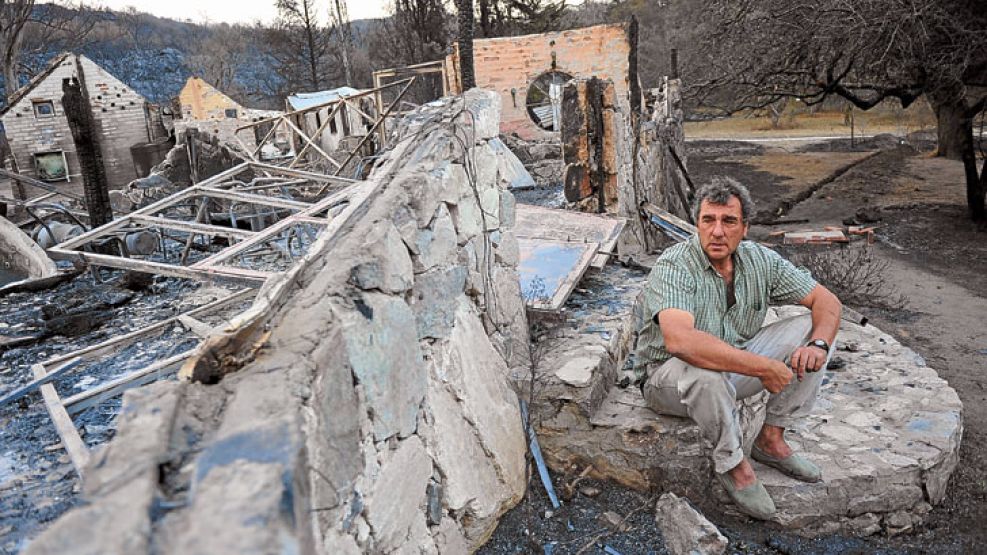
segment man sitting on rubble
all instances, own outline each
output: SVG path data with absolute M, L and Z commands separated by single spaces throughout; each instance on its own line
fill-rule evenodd
M 769 519 L 776 507 L 743 453 L 736 401 L 766 389 L 770 392 L 764 425 L 754 443 L 750 457 L 805 482 L 821 481 L 820 468 L 794 452 L 784 440 L 784 432 L 810 411 L 817 396 L 840 319 L 841 303 L 830 291 L 815 282 L 806 270 L 799 269 L 770 249 L 750 241 L 744 241 L 754 209 L 748 190 L 733 179 L 720 177 L 698 191 L 694 211 L 697 235 L 664 251 L 652 269 L 645 291 L 645 314 L 651 317 L 642 327 L 636 356 L 638 368 L 648 373 L 641 387 L 648 406 L 658 413 L 691 417 L 714 446 L 712 456 L 717 478 L 740 509 L 755 518 Z M 779 321 L 761 328 L 769 304 L 798 303 L 810 309 L 812 313 Z

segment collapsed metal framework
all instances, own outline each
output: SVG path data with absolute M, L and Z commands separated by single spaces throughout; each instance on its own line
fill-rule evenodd
M 175 373 L 184 361 L 194 353 L 198 345 L 167 357 L 142 368 L 128 372 L 63 399 L 56 390 L 53 382 L 71 373 L 84 374 L 85 367 L 104 362 L 117 355 L 128 346 L 157 337 L 179 325 L 200 341 L 213 332 L 214 324 L 206 322 L 227 311 L 251 302 L 257 291 L 253 289 L 244 289 L 222 297 L 207 304 L 137 330 L 32 365 L 34 380 L 0 398 L 0 407 L 40 389 L 50 417 L 73 466 L 81 478 L 91 455 L 71 417 L 121 394 L 126 390 L 146 384 Z
M 384 149 L 388 144 L 385 124 L 385 120 L 393 115 L 394 111 L 417 78 L 413 76 L 408 78 L 354 94 L 345 96 L 320 104 L 247 124 L 237 128 L 234 135 L 240 146 L 251 161 L 259 163 L 261 153 L 264 147 L 273 144 L 279 130 L 286 130 L 290 136 L 297 138 L 303 146 L 296 154 L 278 163 L 290 169 L 308 160 L 307 156 L 314 151 L 318 160 L 326 162 L 335 169 L 333 175 L 338 176 L 373 138 L 377 137 L 376 151 Z M 345 151 L 345 156 L 341 163 L 318 144 L 340 111 L 349 109 L 370 127 L 354 147 Z M 324 110 L 329 111 L 314 133 L 310 137 L 296 122 L 308 114 L 317 113 Z M 244 131 L 254 132 L 257 127 L 271 127 L 252 150 L 238 135 Z M 358 100 L 373 96 L 376 107 L 376 117 L 366 113 L 360 106 Z M 386 90 L 400 87 L 394 100 L 384 108 L 382 93 Z
M 335 213 L 343 208 L 362 183 L 344 178 L 253 162 L 246 162 L 102 226 L 48 249 L 51 258 L 83 262 L 95 267 L 106 267 L 201 280 L 227 282 L 250 286 L 260 285 L 269 278 L 288 269 L 305 254 Z

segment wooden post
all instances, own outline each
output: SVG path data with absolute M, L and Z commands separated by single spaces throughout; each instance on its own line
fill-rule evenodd
M 49 414 L 63 445 L 67 452 L 70 460 L 81 479 L 88 463 L 90 454 L 87 448 L 56 391 L 54 385 L 49 383 L 41 386 L 41 392 Z M 46 372 L 41 364 L 34 364 L 31 369 L 36 380 L 46 377 Z
M 597 213 L 606 213 L 605 175 L 603 159 L 604 155 L 604 121 L 602 99 L 604 84 L 598 77 L 591 77 L 587 84 L 587 95 L 588 99 L 587 106 L 589 113 L 590 161 L 589 166 L 591 185 L 597 196 Z
M 460 75 L 462 86 L 461 92 L 464 93 L 472 88 L 476 87 L 473 50 L 474 26 L 473 0 L 456 0 L 459 27 L 458 40 L 460 64 Z
M 90 218 L 90 224 L 93 228 L 109 223 L 113 219 L 108 192 L 108 185 L 100 146 L 101 139 L 92 114 L 92 108 L 80 81 L 74 77 L 63 81 L 63 92 L 62 103 L 72 134 L 83 177 L 85 199 Z

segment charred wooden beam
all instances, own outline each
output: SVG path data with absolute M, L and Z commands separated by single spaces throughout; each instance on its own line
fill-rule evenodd
M 108 183 L 101 148 L 101 136 L 92 114 L 92 108 L 82 83 L 77 79 L 66 79 L 63 83 L 63 91 L 62 104 L 73 138 L 82 173 L 86 203 L 92 227 L 97 227 L 110 222 L 113 218 L 108 192 Z

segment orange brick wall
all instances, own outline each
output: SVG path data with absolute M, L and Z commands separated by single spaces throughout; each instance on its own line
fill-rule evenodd
M 555 61 L 555 69 L 576 77 L 596 77 L 612 80 L 615 85 L 618 103 L 626 106 L 629 102 L 629 64 L 630 45 L 624 25 L 600 25 L 587 28 L 532 35 L 474 40 L 474 60 L 477 87 L 498 91 L 502 99 L 501 133 L 515 132 L 525 138 L 534 138 L 548 134 L 531 121 L 526 111 L 526 93 L 532 82 L 543 73 L 553 69 L 553 52 Z M 459 69 L 458 49 L 446 58 L 446 67 Z M 451 93 L 456 94 L 462 89 L 456 82 Z

